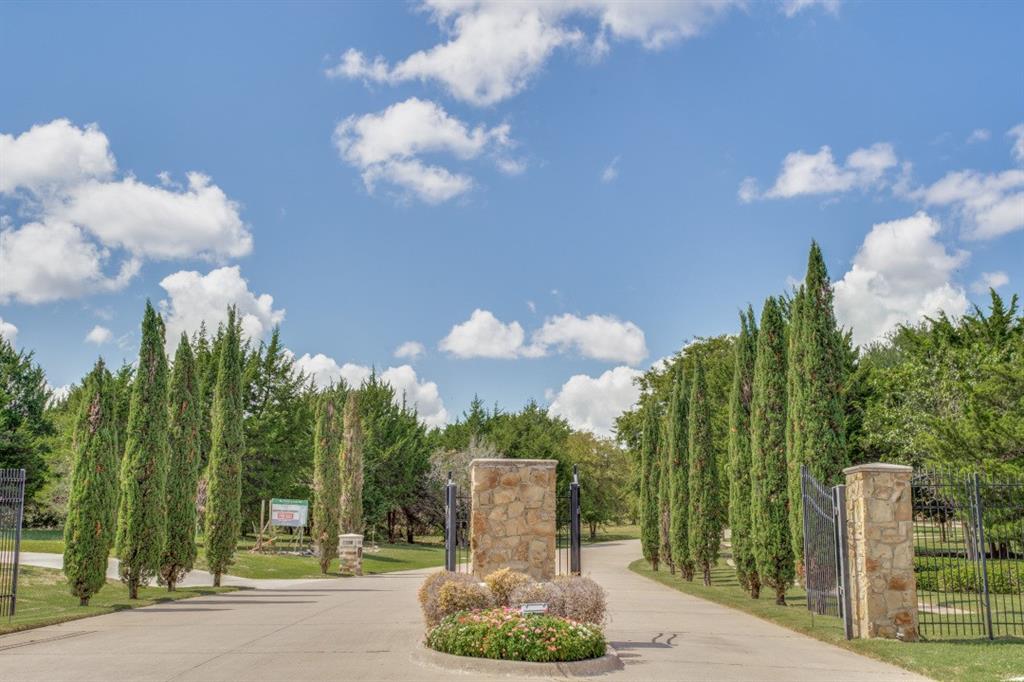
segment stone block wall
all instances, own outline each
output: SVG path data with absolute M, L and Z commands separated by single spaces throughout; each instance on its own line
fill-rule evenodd
M 866 464 L 845 469 L 851 593 L 854 636 L 862 638 L 891 638 L 913 641 L 918 637 L 917 598 L 913 562 L 913 532 L 911 486 L 911 467 L 891 464 Z
M 556 460 L 496 459 L 475 459 L 470 464 L 472 499 L 471 526 L 472 572 L 479 578 L 504 567 L 525 573 L 538 580 L 549 580 L 554 577 L 556 550 Z

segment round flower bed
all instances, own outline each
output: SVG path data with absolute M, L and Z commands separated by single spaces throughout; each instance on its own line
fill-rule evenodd
M 558 662 L 577 661 L 600 657 L 606 653 L 606 644 L 601 628 L 550 615 L 521 615 L 518 610 L 509 608 L 496 608 L 480 611 L 462 612 L 447 616 L 436 626 L 428 631 L 426 639 L 427 646 L 439 652 L 455 655 L 515 661 L 542 662 Z

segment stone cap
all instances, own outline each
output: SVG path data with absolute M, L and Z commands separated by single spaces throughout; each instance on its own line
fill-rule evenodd
M 556 468 L 558 461 L 551 459 L 529 459 L 507 458 L 478 458 L 470 462 L 470 467 L 488 467 L 518 465 L 523 465 L 545 467 Z
M 914 470 L 912 466 L 887 463 L 866 463 L 846 468 L 842 471 L 846 475 L 865 472 L 884 473 L 910 473 Z

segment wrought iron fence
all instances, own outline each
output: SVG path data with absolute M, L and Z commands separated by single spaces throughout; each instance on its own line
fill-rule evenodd
M 921 471 L 912 478 L 915 575 L 917 584 L 919 629 L 923 636 L 964 638 L 1024 635 L 1024 480 L 950 472 Z
M 13 616 L 16 609 L 19 556 L 24 499 L 25 473 L 24 469 L 0 469 L 0 615 Z
M 845 486 L 824 487 L 804 466 L 801 471 L 801 484 L 803 520 L 805 585 L 807 594 L 807 608 L 813 613 L 843 618 L 847 638 L 852 638 L 852 616 L 849 605 L 849 571 L 847 557 Z
M 568 490 L 566 494 L 558 496 L 556 510 L 556 575 L 581 575 L 581 522 L 580 491 L 577 466 L 573 466 L 573 476 Z
M 471 497 L 468 493 L 460 492 L 449 473 L 448 482 L 445 488 L 445 566 L 448 571 L 468 573 L 472 571 L 469 536 L 469 527 L 471 507 Z

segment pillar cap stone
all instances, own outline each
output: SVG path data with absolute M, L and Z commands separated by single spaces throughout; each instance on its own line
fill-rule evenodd
M 475 467 L 506 466 L 521 466 L 546 467 L 555 468 L 557 465 L 557 460 L 549 459 L 529 459 L 507 458 L 479 458 L 471 461 L 470 466 Z
M 867 463 L 846 468 L 842 471 L 846 475 L 864 472 L 891 473 L 912 473 L 913 467 L 905 465 L 875 462 L 877 463 Z

